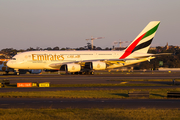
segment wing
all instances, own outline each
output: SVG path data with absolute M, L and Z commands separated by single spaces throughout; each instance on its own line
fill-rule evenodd
M 156 56 L 167 55 L 171 55 L 171 53 L 161 53 L 159 54 L 148 54 L 141 56 L 137 56 L 132 58 L 118 59 L 100 59 L 90 60 L 76 61 L 69 62 L 59 63 L 55 63 L 48 65 L 51 67 L 55 69 L 59 69 L 62 65 L 71 64 L 78 64 L 82 66 L 85 66 L 85 63 L 90 62 L 97 61 L 104 62 L 108 65 L 110 66 L 113 65 L 117 64 L 117 65 L 121 63 L 124 63 L 128 60 L 137 60 L 147 58 L 147 59 L 149 62 L 151 58 L 152 59 Z
M 90 62 L 97 61 L 104 62 L 108 65 L 119 64 L 120 63 L 124 63 L 128 60 L 137 60 L 137 58 L 131 58 L 127 59 L 101 59 L 91 60 L 77 61 L 68 62 L 60 63 L 55 63 L 48 65 L 53 68 L 57 68 L 57 69 L 61 67 L 63 65 L 70 64 L 74 63 L 72 64 L 80 64 L 81 66 L 85 66 L 85 63 Z

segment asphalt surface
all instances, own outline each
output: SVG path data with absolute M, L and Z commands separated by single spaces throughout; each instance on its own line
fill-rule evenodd
M 178 99 L 72 99 L 52 98 L 0 98 L 0 108 L 180 108 L 180 100 Z M 151 74 L 147 73 L 149 74 L 124 74 L 92 75 L 51 75 L 53 74 L 47 75 L 23 75 L 17 76 L 11 75 L 7 76 L 0 76 L 0 80 L 6 79 L 11 81 L 9 82 L 11 83 L 26 82 L 49 82 L 52 84 L 107 84 L 111 83 L 114 84 L 127 81 L 127 80 L 138 79 L 178 79 L 180 78 L 180 74 L 179 73 L 169 74 Z M 148 88 L 152 89 L 165 88 L 179 88 L 180 86 L 178 82 L 177 83 L 176 81 L 177 85 L 167 86 L 163 86 L 163 84 L 168 85 L 173 83 L 170 81 L 130 81 L 130 83 L 150 83 L 159 84 L 159 86 L 131 86 L 109 87 L 62 87 L 40 88 L 0 88 L 0 92 L 25 91 L 51 91 L 74 90 L 105 90 L 128 89 L 143 89 Z
M 176 99 L 71 99 L 53 98 L 10 98 L 0 98 L 0 108 L 33 108 L 37 109 L 42 108 L 56 108 L 54 109 L 61 108 L 130 108 L 134 109 L 139 108 L 150 108 L 167 109 L 171 109 L 180 108 L 180 100 Z
M 179 78 L 180 80 L 180 71 L 179 73 L 163 74 L 159 73 L 153 74 L 148 73 L 148 74 L 143 73 L 141 74 L 109 74 L 91 75 L 64 75 L 52 74 L 46 75 L 48 74 L 42 75 L 37 75 L 29 74 L 17 76 L 15 75 L 6 75 L 4 76 L 0 75 L 0 80 L 6 79 L 10 80 L 11 83 L 26 82 L 49 82 L 52 84 L 100 84 L 105 83 L 103 84 L 113 83 L 117 83 L 125 81 L 129 79 L 131 80 L 136 79 L 177 79 Z M 148 82 L 147 80 L 146 82 Z

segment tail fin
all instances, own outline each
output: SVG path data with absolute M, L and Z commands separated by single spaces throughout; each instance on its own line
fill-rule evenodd
M 136 52 L 143 53 L 147 53 L 147 52 L 154 37 L 158 27 L 160 23 L 160 21 L 151 21 L 141 32 L 133 41 L 125 50 L 124 54 L 119 58 L 122 59 L 123 59 L 130 55 L 132 53 L 136 51 Z

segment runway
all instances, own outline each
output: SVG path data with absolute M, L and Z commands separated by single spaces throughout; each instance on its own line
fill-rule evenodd
M 170 85 L 173 81 L 166 81 L 166 79 L 180 79 L 180 73 L 175 73 L 173 74 L 120 74 L 86 75 L 56 75 L 58 74 L 52 75 L 53 74 L 47 75 L 23 75 L 17 76 L 13 75 L 5 76 L 0 76 L 1 80 L 5 79 L 10 80 L 10 83 L 25 82 L 49 82 L 52 84 L 115 84 L 126 81 L 133 84 L 140 83 L 149 84 L 153 83 L 154 84 L 159 84 L 159 86 L 130 86 L 98 87 L 61 87 L 39 88 L 0 88 L 0 92 L 18 92 L 41 91 L 50 91 L 81 90 L 107 90 L 130 89 L 148 89 L 171 88 L 179 88 L 179 85 Z M 180 108 L 180 99 L 74 99 L 54 98 L 0 98 L 0 108 Z M 161 79 L 161 81 L 127 81 L 134 79 Z
M 124 109 L 129 108 L 135 109 L 138 108 L 148 108 L 167 109 L 171 109 L 180 108 L 180 100 L 176 99 L 71 99 L 53 98 L 10 98 L 12 99 L 6 98 L 0 98 L 0 108 L 33 108 L 37 109 L 42 108 L 56 108 L 54 109 L 61 108 L 126 108 Z
M 11 83 L 26 82 L 49 82 L 52 84 L 104 84 L 113 83 L 113 84 L 122 82 L 124 79 L 124 81 L 128 80 L 139 79 L 180 79 L 180 75 L 179 73 L 169 74 L 160 74 L 162 73 L 156 74 L 148 74 L 142 73 L 144 74 L 109 74 L 91 75 L 61 75 L 55 74 L 43 75 L 37 75 L 29 74 L 17 76 L 16 75 L 12 75 L 0 76 L 0 80 L 6 79 L 10 80 Z M 118 81 L 119 80 L 121 81 Z

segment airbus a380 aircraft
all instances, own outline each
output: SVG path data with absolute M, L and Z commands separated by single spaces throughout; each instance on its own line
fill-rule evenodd
M 58 70 L 70 72 L 75 72 L 91 74 L 95 70 L 103 70 L 108 69 L 117 68 L 137 63 L 149 60 L 154 59 L 156 55 L 161 55 L 159 54 L 148 54 L 147 52 L 154 37 L 158 27 L 160 23 L 160 21 L 151 21 L 134 40 L 125 50 L 121 51 L 68 51 L 33 51 L 25 52 L 15 55 L 12 59 L 8 61 L 7 66 L 11 68 L 14 68 L 18 73 L 18 69 L 45 69 Z

